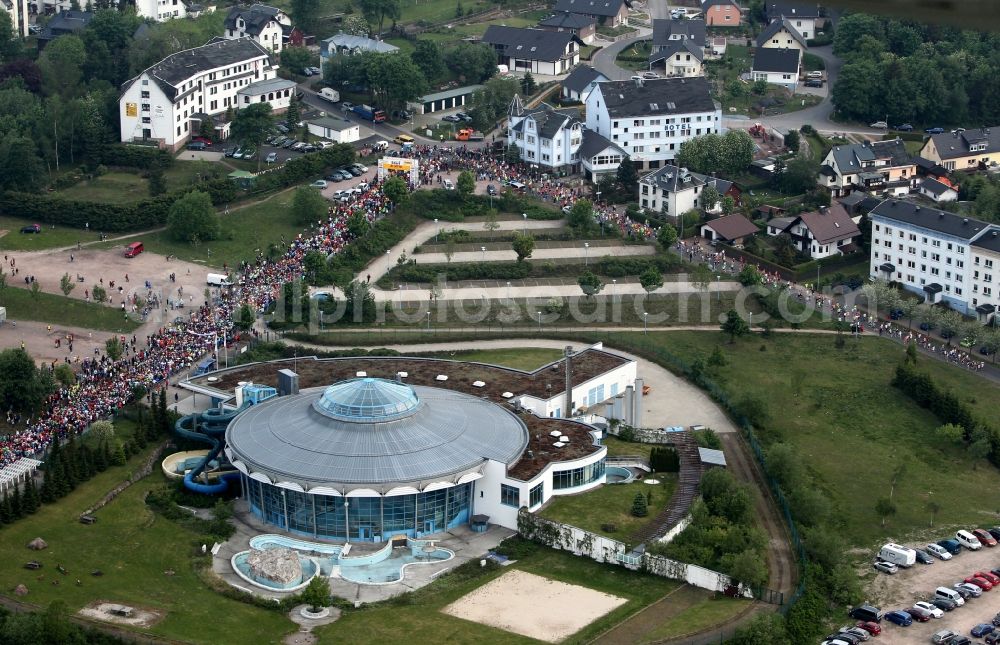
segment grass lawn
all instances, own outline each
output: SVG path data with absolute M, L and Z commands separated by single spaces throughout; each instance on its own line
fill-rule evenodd
M 641 456 L 648 460 L 654 444 L 626 442 L 619 439 L 613 436 L 606 436 L 602 443 L 608 448 L 608 456 Z
M 184 161 L 178 158 L 164 173 L 168 191 L 178 190 L 195 183 L 201 178 L 228 174 L 230 170 L 221 163 L 201 160 L 192 160 Z M 222 146 L 218 142 L 215 146 Z
M 926 530 L 932 517 L 926 506 L 932 500 L 941 505 L 934 526 L 995 524 L 997 470 L 981 461 L 974 469 L 964 449 L 937 441 L 933 431 L 941 422 L 890 386 L 895 367 L 904 355 L 901 346 L 878 337 L 848 338 L 844 349 L 836 350 L 833 337 L 778 333 L 766 341 L 758 336 L 731 344 L 719 333 L 668 332 L 650 333 L 645 342 L 641 334 L 618 334 L 616 345 L 637 350 L 641 344 L 664 348 L 687 361 L 708 356 L 718 344 L 729 362 L 712 377 L 732 396 L 752 395 L 767 402 L 770 420 L 759 433 L 765 444 L 785 440 L 794 446 L 826 495 L 832 499 L 831 515 L 838 518 L 845 538 L 853 545 L 866 547 L 890 537 L 899 542 Z M 958 367 L 921 357 L 918 366 L 931 374 L 938 386 L 956 393 L 982 419 L 994 418 L 1000 387 Z M 897 512 L 882 528 L 874 507 L 878 497 L 888 497 L 892 472 L 905 462 L 906 474 L 897 482 L 894 495 Z
M 367 641 L 395 642 L 475 644 L 475 645 L 533 643 L 537 641 L 512 633 L 446 615 L 439 610 L 503 573 L 505 568 L 473 578 L 456 575 L 443 576 L 431 585 L 407 595 L 401 600 L 357 611 L 346 611 L 336 623 L 315 630 L 321 644 L 356 643 L 361 638 Z M 677 588 L 680 582 L 629 571 L 620 567 L 600 564 L 565 552 L 540 547 L 533 553 L 520 559 L 513 567 L 567 583 L 580 585 L 626 598 L 628 602 L 567 639 L 565 643 L 585 643 L 613 625 Z
M 709 629 L 723 623 L 749 606 L 751 600 L 729 598 L 721 595 L 715 596 L 708 591 L 692 587 L 686 587 L 671 595 L 671 605 L 689 606 L 674 615 L 668 617 L 654 629 L 642 635 L 639 642 L 654 643 Z
M 20 234 L 20 229 L 24 226 L 35 223 L 31 221 L 18 218 L 2 216 L 0 220 L 0 231 L 7 231 L 4 235 L 0 236 L 0 250 L 7 251 L 32 251 L 71 246 L 79 242 L 85 243 L 100 239 L 97 231 L 88 231 L 66 227 L 57 227 L 53 229 L 50 224 L 41 224 L 44 230 L 39 234 Z
M 493 5 L 483 0 L 468 0 L 460 3 L 455 0 L 414 0 L 414 2 L 400 2 L 401 16 L 398 22 L 402 24 L 421 22 L 436 23 L 452 20 L 456 18 L 456 8 L 459 3 L 463 10 L 463 14 L 474 13 L 485 10 Z
M 65 198 L 86 201 L 95 201 L 119 204 L 134 202 L 149 197 L 148 186 L 148 180 L 142 177 L 138 173 L 111 171 L 92 180 L 83 180 L 72 186 L 63 189 L 56 192 Z
M 285 191 L 256 204 L 233 210 L 227 215 L 222 215 L 223 238 L 196 246 L 175 241 L 164 231 L 141 234 L 106 245 L 121 246 L 133 240 L 143 240 L 146 251 L 165 255 L 170 254 L 184 260 L 204 263 L 208 266 L 221 267 L 224 262 L 231 267 L 236 265 L 242 260 L 251 260 L 256 256 L 255 249 L 265 251 L 270 243 L 279 243 L 282 236 L 288 242 L 304 229 L 294 222 L 290 207 L 294 191 Z
M 647 60 L 652 50 L 652 46 L 651 41 L 642 40 L 635 43 L 630 47 L 623 49 L 618 55 L 615 62 L 619 66 L 623 68 L 635 71 L 644 70 L 650 69 Z
M 0 570 L 0 587 L 6 593 L 19 583 L 29 588 L 28 602 L 41 605 L 57 600 L 65 601 L 73 613 L 96 599 L 165 611 L 165 619 L 147 631 L 194 643 L 277 643 L 295 627 L 285 616 L 224 598 L 206 588 L 192 565 L 198 536 L 154 514 L 142 502 L 147 491 L 161 480 L 159 472 L 126 490 L 114 502 L 95 513 L 98 523 L 86 527 L 75 520 L 79 514 L 134 470 L 146 455 L 136 456 L 125 466 L 109 468 L 56 504 L 45 506 L 36 514 L 0 530 L 0 557 L 5 564 Z M 31 552 L 23 545 L 40 535 L 50 546 L 42 552 Z M 38 559 L 45 568 L 31 573 L 21 567 L 29 559 Z M 66 578 L 55 572 L 59 563 L 69 571 Z M 95 578 L 88 573 L 99 568 L 105 575 Z M 164 575 L 165 570 L 174 570 L 175 575 Z M 73 584 L 78 577 L 82 585 Z M 60 585 L 50 584 L 58 578 Z
M 139 323 L 131 319 L 126 320 L 120 309 L 87 302 L 79 299 L 65 297 L 61 295 L 40 292 L 36 301 L 27 289 L 10 286 L 0 291 L 0 306 L 6 307 L 8 321 L 19 321 L 28 320 L 79 327 L 96 330 L 126 333 L 139 328 Z M 76 289 L 83 289 L 82 285 L 78 284 Z
M 913 156 L 919 156 L 920 151 L 925 145 L 923 141 L 913 141 L 905 140 L 903 141 L 906 151 Z
M 627 543 L 631 535 L 647 524 L 669 501 L 677 482 L 677 475 L 656 473 L 655 477 L 661 481 L 661 485 L 650 485 L 640 482 L 625 484 L 608 485 L 580 494 L 554 497 L 539 513 L 542 517 L 568 524 Z M 649 507 L 649 514 L 645 517 L 635 517 L 630 513 L 636 493 L 645 494 L 652 492 L 652 502 Z M 614 524 L 617 528 L 614 532 L 605 531 L 601 526 L 606 524 Z
M 526 371 L 531 371 L 562 357 L 562 352 L 556 349 L 538 348 L 514 348 L 508 349 L 475 350 L 463 352 L 437 354 L 442 358 L 461 361 L 472 361 L 493 364 Z

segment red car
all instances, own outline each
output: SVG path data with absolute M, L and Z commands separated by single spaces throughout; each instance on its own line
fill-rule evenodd
M 986 547 L 993 547 L 997 546 L 997 540 L 987 531 L 983 529 L 974 529 L 971 531 Z
M 209 139 L 205 137 L 197 136 L 199 137 L 193 137 L 192 142 L 198 142 L 203 143 L 207 146 L 211 146 L 213 142 Z
M 874 636 L 878 636 L 881 632 L 881 628 L 879 624 L 875 622 L 871 621 L 863 621 L 857 623 L 857 627 L 866 631 Z
M 983 591 L 987 591 L 992 590 L 993 584 L 986 579 L 978 576 L 979 575 L 972 575 L 965 579 L 964 582 L 980 587 Z
M 997 586 L 1000 582 L 1000 577 L 993 573 L 989 572 L 977 571 L 972 575 L 978 577 L 983 578 L 990 582 L 993 586 Z

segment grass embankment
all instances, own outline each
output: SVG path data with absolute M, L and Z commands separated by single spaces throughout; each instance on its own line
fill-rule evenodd
M 506 349 L 474 350 L 459 352 L 443 352 L 435 354 L 436 357 L 460 361 L 472 361 L 496 365 L 531 372 L 562 357 L 562 352 L 556 349 L 538 348 L 512 348 Z
M 89 329 L 124 333 L 133 331 L 139 327 L 140 323 L 125 316 L 121 310 L 116 308 L 54 294 L 39 292 L 36 299 L 27 289 L 9 286 L 0 291 L 0 306 L 6 307 L 8 321 L 16 321 L 29 320 L 84 328 Z M 82 289 L 82 285 L 78 284 L 76 289 Z
M 36 223 L 29 220 L 13 217 L 1 216 L 0 221 L 0 231 L 7 231 L 0 238 L 0 251 L 39 251 L 53 248 L 70 247 L 80 243 L 86 243 L 99 240 L 99 232 L 87 231 L 65 227 L 52 228 L 50 224 L 42 224 L 43 229 L 41 233 L 35 234 L 25 234 L 20 232 L 22 227 Z M 3 270 L 8 270 L 10 266 L 5 266 Z
M 896 366 L 904 355 L 901 346 L 884 338 L 846 336 L 844 349 L 837 349 L 833 335 L 774 334 L 769 340 L 756 336 L 731 343 L 718 332 L 655 332 L 644 338 L 641 334 L 625 333 L 614 336 L 613 345 L 644 353 L 661 347 L 689 362 L 699 357 L 706 359 L 718 345 L 727 359 L 727 366 L 710 370 L 710 376 L 734 399 L 750 395 L 765 403 L 769 415 L 757 433 L 766 445 L 782 441 L 792 444 L 833 504 L 829 515 L 838 518 L 844 538 L 854 546 L 868 546 L 891 537 L 899 541 L 927 531 L 932 518 L 930 502 L 940 505 L 933 525 L 994 523 L 996 469 L 981 461 L 975 469 L 964 449 L 940 441 L 934 432 L 941 422 L 890 385 Z M 942 389 L 953 391 L 983 419 L 994 417 L 1000 386 L 956 366 L 922 357 L 918 363 Z M 874 507 L 878 498 L 888 497 L 893 474 L 902 463 L 906 472 L 896 481 L 893 500 L 898 510 L 883 527 Z
M 231 267 L 237 266 L 241 260 L 254 260 L 258 250 L 266 254 L 269 244 L 281 244 L 281 239 L 290 242 L 304 229 L 295 222 L 290 206 L 294 195 L 293 191 L 285 191 L 254 204 L 233 210 L 228 214 L 221 214 L 223 235 L 221 239 L 194 245 L 173 240 L 165 230 L 140 234 L 110 243 L 104 243 L 108 247 L 123 247 L 132 241 L 142 241 L 147 252 L 175 256 L 183 260 L 203 263 L 208 266 L 219 267 L 226 263 Z
M 623 542 L 628 542 L 631 536 L 649 523 L 669 502 L 677 483 L 677 474 L 657 473 L 649 476 L 661 481 L 660 485 L 651 485 L 638 481 L 626 484 L 607 485 L 581 494 L 555 497 L 538 513 L 542 517 L 581 528 Z M 637 493 L 644 495 L 653 495 L 648 507 L 648 516 L 636 517 L 631 514 L 632 504 Z
M 84 179 L 74 185 L 55 191 L 60 195 L 68 199 L 119 204 L 131 203 L 149 198 L 149 180 L 141 170 L 113 170 L 92 179 Z M 163 171 L 167 191 L 180 190 L 193 184 L 201 177 L 220 175 L 226 168 L 221 164 L 213 161 L 177 161 Z
M 30 594 L 22 600 L 39 605 L 62 600 L 73 613 L 97 599 L 165 612 L 165 618 L 146 632 L 194 643 L 279 643 L 283 635 L 294 630 L 294 625 L 282 614 L 257 608 L 227 599 L 207 589 L 192 563 L 199 546 L 196 535 L 153 514 L 143 503 L 144 495 L 162 479 L 157 468 L 152 476 L 132 486 L 106 507 L 94 513 L 98 521 L 89 527 L 77 522 L 77 516 L 135 470 L 149 454 L 150 448 L 120 467 L 112 467 L 83 484 L 56 504 L 43 506 L 38 513 L 0 530 L 0 558 L 6 565 L 0 568 L 0 587 L 6 594 L 18 584 L 26 584 Z M 25 543 L 41 536 L 50 546 L 40 553 L 26 550 Z M 26 571 L 23 562 L 34 559 L 44 564 L 40 571 Z M 64 577 L 55 570 L 58 564 L 69 570 Z M 90 575 L 93 570 L 101 570 L 101 577 Z

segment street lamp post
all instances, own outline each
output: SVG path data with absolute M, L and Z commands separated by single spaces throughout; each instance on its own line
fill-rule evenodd
M 599 190 L 595 192 L 595 204 L 599 203 L 601 192 Z
M 536 311 L 538 322 L 538 326 L 539 332 L 541 329 L 541 311 Z
M 481 250 L 483 258 L 484 263 L 486 259 L 485 252 L 486 254 L 486 248 L 485 246 L 481 246 Z
M 386 249 L 386 268 L 387 274 L 390 270 L 390 250 Z
M 506 282 L 507 292 L 507 300 L 510 301 L 510 288 L 511 284 L 510 281 L 508 281 Z
M 648 332 L 648 312 L 643 312 L 644 328 L 644 334 L 645 336 Z
M 430 330 L 431 316 L 431 312 L 427 310 L 426 315 L 427 323 L 427 327 L 428 331 Z
M 721 293 L 720 286 L 721 276 L 722 275 L 718 274 L 716 275 L 717 281 L 717 301 L 721 303 Z
M 584 242 L 585 256 L 585 266 L 589 265 L 589 246 L 590 246 L 588 242 Z
M 434 218 L 435 230 L 435 244 L 439 243 L 438 242 L 438 237 L 439 233 L 438 222 L 439 222 L 438 218 Z
M 617 280 L 613 278 L 612 283 L 612 302 L 615 302 L 616 298 L 616 286 Z
M 523 234 L 526 235 L 526 225 L 528 217 L 528 213 L 523 213 L 522 215 L 524 223 L 523 228 Z

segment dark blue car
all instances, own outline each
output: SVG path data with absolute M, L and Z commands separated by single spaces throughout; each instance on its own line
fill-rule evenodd
M 907 627 L 911 625 L 913 621 L 910 614 L 901 610 L 887 612 L 884 617 L 888 621 L 901 626 Z
M 941 134 L 945 132 L 944 128 L 940 127 L 933 127 L 925 130 L 926 133 L 931 134 Z
M 972 628 L 971 633 L 972 637 L 980 638 L 992 633 L 995 629 L 993 625 L 985 623 L 979 624 Z

